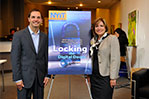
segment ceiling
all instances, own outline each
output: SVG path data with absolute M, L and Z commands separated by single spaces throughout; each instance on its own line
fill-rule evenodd
M 64 7 L 70 7 L 68 8 L 75 7 L 80 7 L 79 4 L 82 3 L 83 4 L 82 8 L 108 8 L 112 7 L 115 3 L 119 2 L 121 0 L 100 0 L 101 2 L 102 3 L 98 3 L 99 0 L 24 0 L 27 2 L 36 4 L 47 5 L 51 6 Z M 48 1 L 51 1 L 52 3 L 53 4 L 48 4 Z

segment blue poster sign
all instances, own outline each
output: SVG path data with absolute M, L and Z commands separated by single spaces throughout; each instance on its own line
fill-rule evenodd
M 90 38 L 91 20 L 91 12 L 89 11 L 54 11 L 50 10 L 49 13 L 49 31 L 48 36 L 49 40 L 48 45 L 48 74 L 91 74 L 92 71 L 91 60 L 89 56 L 89 43 L 91 36 Z

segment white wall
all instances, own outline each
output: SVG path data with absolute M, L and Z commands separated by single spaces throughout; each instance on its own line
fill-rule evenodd
M 138 16 L 137 33 L 137 50 L 136 55 L 137 53 L 136 62 L 134 66 L 135 67 L 149 67 L 149 0 L 121 0 L 121 19 L 120 19 L 122 23 L 122 28 L 126 31 L 128 31 L 128 13 L 132 12 L 130 11 L 138 10 L 139 13 Z
M 11 50 L 11 46 L 12 42 L 10 41 L 0 41 L 0 52 L 10 52 Z

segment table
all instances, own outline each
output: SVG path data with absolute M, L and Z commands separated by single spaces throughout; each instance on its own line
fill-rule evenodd
M 4 68 L 3 64 L 7 62 L 7 60 L 5 59 L 0 59 L 0 63 L 2 75 L 2 81 L 3 93 L 5 91 L 4 86 Z

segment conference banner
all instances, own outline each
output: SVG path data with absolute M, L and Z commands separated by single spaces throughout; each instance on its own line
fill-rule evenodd
M 49 20 L 48 26 L 49 30 L 48 37 L 49 41 L 48 42 L 48 74 L 91 74 L 92 71 L 91 60 L 89 56 L 89 43 L 91 38 L 90 34 L 91 24 L 91 12 L 89 11 L 60 11 L 50 10 L 49 13 Z

